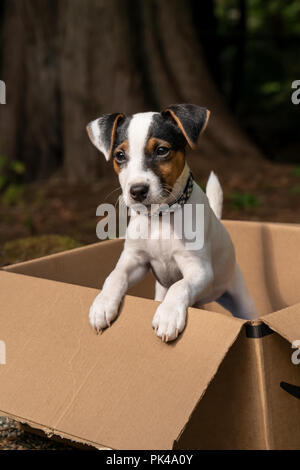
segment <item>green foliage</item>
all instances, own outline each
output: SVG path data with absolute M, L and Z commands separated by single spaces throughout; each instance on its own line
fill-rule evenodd
M 300 195 L 300 185 L 295 185 L 297 186 L 294 186 L 290 188 L 290 192 L 291 194 Z
M 296 177 L 300 177 L 300 165 L 296 165 L 292 170 L 292 175 Z
M 30 234 L 33 234 L 34 232 L 34 222 L 30 214 L 29 214 L 25 217 L 24 221 L 24 225 L 27 229 Z
M 237 0 L 215 0 L 215 11 L 218 22 L 218 40 L 220 55 L 220 68 L 222 73 L 220 84 L 222 90 L 231 105 L 234 96 L 233 106 L 240 123 L 268 157 L 276 161 L 285 161 L 296 162 L 298 157 L 294 149 L 298 147 L 299 124 L 299 112 L 300 106 L 296 106 L 291 103 L 292 90 L 291 85 L 294 80 L 299 79 L 300 19 L 300 0 L 270 0 L 266 3 L 259 0 L 247 0 L 246 5 L 245 17 L 246 28 L 241 21 L 241 3 Z M 240 72 L 238 86 L 233 78 L 238 68 Z M 242 55 L 237 52 L 241 43 L 245 44 Z
M 239 192 L 231 192 L 233 193 L 229 194 L 228 198 L 231 202 L 232 207 L 236 209 L 245 209 L 258 207 L 262 204 L 261 203 L 258 197 L 253 194 L 246 192 L 243 193 Z
M 2 194 L 2 203 L 9 205 L 14 205 L 19 203 L 23 196 L 24 191 L 23 182 L 24 175 L 26 170 L 25 165 L 21 162 L 17 160 L 9 161 L 5 156 L 0 156 L 0 194 Z
M 274 31 L 280 27 L 285 33 L 289 32 L 295 34 L 300 33 L 300 26 L 299 22 L 300 10 L 300 2 L 297 0 L 291 0 L 283 2 L 282 0 L 270 0 L 264 3 L 260 0 L 247 0 L 247 6 L 248 20 L 247 25 L 250 33 L 255 33 L 269 30 L 271 25 L 274 29 Z M 240 16 L 239 0 L 216 0 L 215 5 L 215 12 L 220 22 L 220 28 L 222 32 L 227 32 L 229 27 L 234 27 L 239 20 Z
M 7 187 L 2 196 L 2 202 L 5 204 L 9 206 L 16 205 L 20 202 L 22 198 L 24 193 L 24 189 L 23 186 L 11 183 Z
M 10 168 L 13 172 L 14 174 L 19 175 L 23 175 L 25 172 L 25 166 L 22 162 L 15 160 L 10 163 Z
M 3 246 L 4 265 L 20 262 L 66 250 L 73 249 L 82 245 L 72 238 L 67 236 L 53 235 L 43 235 L 41 236 L 29 237 L 7 242 Z

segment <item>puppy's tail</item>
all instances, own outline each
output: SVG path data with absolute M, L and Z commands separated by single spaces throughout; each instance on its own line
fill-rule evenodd
M 223 198 L 223 193 L 219 180 L 213 170 L 210 174 L 206 187 L 206 194 L 208 198 L 210 206 L 213 211 L 218 219 L 221 219 L 222 214 Z

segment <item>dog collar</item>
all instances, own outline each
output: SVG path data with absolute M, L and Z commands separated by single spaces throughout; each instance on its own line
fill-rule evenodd
M 161 215 L 168 213 L 173 212 L 179 207 L 177 206 L 182 206 L 187 202 L 191 195 L 193 190 L 193 186 L 194 180 L 191 172 L 190 171 L 189 176 L 184 189 L 181 195 L 173 202 L 169 204 L 163 204 L 156 212 L 152 213 L 148 213 L 148 217 L 155 216 L 163 216 Z
M 170 208 L 176 205 L 183 205 L 187 202 L 190 197 L 193 190 L 193 185 L 194 181 L 191 171 L 190 173 L 183 192 L 175 202 L 169 205 Z

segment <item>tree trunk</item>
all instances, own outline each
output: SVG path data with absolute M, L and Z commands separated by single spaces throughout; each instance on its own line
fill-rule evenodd
M 71 179 L 87 181 L 95 176 L 96 164 L 104 172 L 105 160 L 95 159 L 95 150 L 87 143 L 87 136 L 85 128 L 88 122 L 104 113 L 123 111 L 130 113 L 144 107 L 142 85 L 135 73 L 134 63 L 130 41 L 130 33 L 126 19 L 128 12 L 126 2 L 117 0 L 91 0 L 83 2 L 82 0 L 64 0 L 61 4 L 60 16 L 61 20 L 61 37 L 60 41 L 63 46 L 61 50 L 61 86 L 63 125 L 64 164 L 66 172 Z
M 6 82 L 6 105 L 0 105 L 0 155 L 5 156 L 11 159 L 21 156 L 20 142 L 22 122 L 24 93 L 25 47 L 24 37 L 25 33 L 20 15 L 15 2 L 6 2 L 3 9 L 4 14 L 2 40 L 3 47 L 2 51 L 1 78 Z
M 259 152 L 243 133 L 232 117 L 214 83 L 207 66 L 199 39 L 198 25 L 203 24 L 208 14 L 212 22 L 212 8 L 207 8 L 201 23 L 201 10 L 195 7 L 195 0 L 50 0 L 6 0 L 4 67 L 8 90 L 8 104 L 0 109 L 3 117 L 0 124 L 0 148 L 12 158 L 22 158 L 26 163 L 31 177 L 49 175 L 61 162 L 68 179 L 75 181 L 88 181 L 107 171 L 105 163 L 88 142 L 84 126 L 91 120 L 107 112 L 122 112 L 129 113 L 147 110 L 159 110 L 172 103 L 189 102 L 208 107 L 211 111 L 211 121 L 201 142 L 200 150 L 203 156 L 213 157 L 218 156 L 233 162 L 237 157 L 251 160 L 259 156 Z M 15 54 L 10 59 L 12 46 Z
M 60 113 L 58 98 L 58 58 L 59 45 L 57 41 L 57 17 L 59 1 L 55 0 L 47 1 L 21 0 L 20 7 L 26 33 L 26 93 L 24 102 L 25 106 L 23 140 L 22 144 L 23 156 L 27 169 L 31 175 L 44 177 L 51 173 L 58 165 L 61 159 L 60 148 L 60 125 L 59 121 Z

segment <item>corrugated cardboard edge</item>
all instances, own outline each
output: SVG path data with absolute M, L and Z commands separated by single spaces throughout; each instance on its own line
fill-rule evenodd
M 245 324 L 249 323 L 249 321 L 233 317 L 234 318 L 239 322 L 240 322 L 240 328 L 233 340 L 228 347 L 217 366 L 210 379 L 207 383 L 194 407 L 193 407 L 188 419 L 176 438 L 173 443 L 173 450 L 179 449 L 178 448 L 177 444 L 182 434 L 188 425 L 189 422 L 194 411 L 195 410 L 205 394 L 210 384 L 213 380 L 217 373 L 224 359 L 235 342 L 242 332 L 242 330 Z
M 85 440 L 76 436 L 66 433 L 60 432 L 54 429 L 32 421 L 0 410 L 0 415 L 7 417 L 23 425 L 29 426 L 33 431 L 38 430 L 45 434 L 45 436 L 51 439 L 54 435 L 62 439 L 69 441 L 70 445 L 74 445 L 79 444 L 95 448 L 97 450 L 115 450 L 110 448 L 91 441 Z
M 21 431 L 36 437 L 53 441 L 53 443 L 58 443 L 61 447 L 71 448 L 75 450 L 89 450 L 98 451 L 95 447 L 85 444 L 73 441 L 70 441 L 65 438 L 62 438 L 54 434 L 53 436 L 49 438 L 44 431 L 34 428 L 25 423 L 17 422 L 18 425 Z M 105 449 L 98 449 L 101 450 L 107 450 Z
M 300 339 L 300 327 L 299 331 L 298 338 L 296 333 L 292 336 L 289 331 L 290 328 L 285 328 L 285 325 L 278 325 L 278 319 L 282 318 L 288 314 L 299 317 L 300 307 L 300 303 L 295 304 L 272 313 L 263 316 L 259 319 L 275 332 L 285 339 L 291 344 L 292 344 L 295 339 Z

